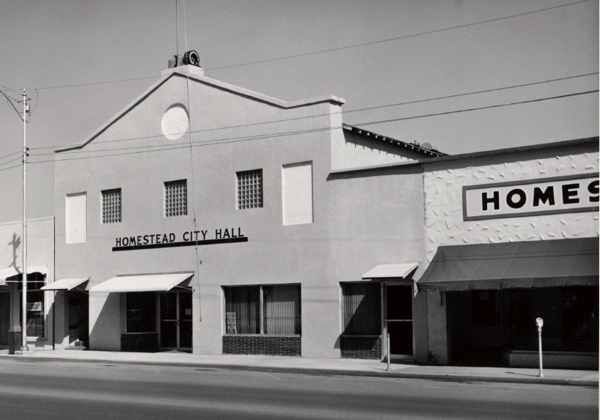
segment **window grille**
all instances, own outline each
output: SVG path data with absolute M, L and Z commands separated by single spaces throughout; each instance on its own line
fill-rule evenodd
M 346 283 L 342 283 L 343 301 L 343 335 L 379 335 L 381 332 L 381 318 L 380 301 L 379 284 Z
M 102 190 L 102 224 L 113 223 L 119 223 L 122 221 L 121 200 L 121 189 Z
M 247 171 L 237 172 L 237 209 L 262 208 L 263 206 L 263 190 L 262 169 Z
M 179 181 L 165 182 L 165 217 L 183 216 L 187 215 L 187 180 L 177 180 Z

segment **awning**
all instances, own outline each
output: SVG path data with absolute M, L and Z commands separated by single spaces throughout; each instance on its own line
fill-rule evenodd
M 154 274 L 134 275 L 121 275 L 112 278 L 91 288 L 89 293 L 111 293 L 134 292 L 142 292 L 153 291 L 166 292 L 178 286 L 188 286 L 182 285 L 185 281 L 190 280 L 194 273 L 192 272 L 186 272 L 184 273 Z
M 0 285 L 5 285 L 8 278 L 22 274 L 22 270 L 14 267 L 9 267 L 7 268 L 0 269 Z M 29 274 L 36 273 L 40 273 L 46 276 L 48 271 L 46 266 L 27 266 L 27 273 Z
M 567 286 L 586 285 L 598 285 L 599 269 L 598 238 L 580 238 L 572 239 L 450 246 L 440 246 L 433 260 L 417 284 L 419 291 L 454 291 Z
M 417 267 L 419 263 L 417 262 L 404 262 L 406 263 L 384 264 L 378 265 L 361 276 L 364 279 L 368 279 L 377 280 L 393 278 L 405 278 L 414 271 Z
M 46 291 L 51 291 L 66 290 L 68 291 L 73 289 L 88 281 L 89 277 L 84 278 L 64 278 L 54 282 L 46 285 L 40 289 Z

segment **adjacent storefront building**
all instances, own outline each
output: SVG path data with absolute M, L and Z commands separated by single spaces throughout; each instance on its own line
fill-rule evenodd
M 418 289 L 427 295 L 429 358 L 432 363 L 449 364 L 473 363 L 486 365 L 507 363 L 513 366 L 536 366 L 538 343 L 535 319 L 541 317 L 544 321 L 542 338 L 545 367 L 598 367 L 598 138 L 441 158 L 422 163 L 424 172 L 426 271 L 418 280 Z
M 27 346 L 31 349 L 53 349 L 52 337 L 54 328 L 53 308 L 54 296 L 43 291 L 45 286 L 54 282 L 54 218 L 45 218 L 27 221 L 27 272 L 26 321 Z M 23 299 L 22 295 L 23 267 L 23 221 L 0 224 L 0 240 L 3 245 L 3 250 L 0 254 L 0 347 L 7 348 L 13 353 L 22 347 L 22 309 Z

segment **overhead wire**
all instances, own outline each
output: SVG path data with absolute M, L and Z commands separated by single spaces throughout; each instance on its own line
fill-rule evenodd
M 545 101 L 549 100 L 560 99 L 594 93 L 598 93 L 598 89 L 588 91 L 572 93 L 528 100 L 470 108 L 434 113 L 424 114 L 390 119 L 370 121 L 352 124 L 358 127 L 362 126 L 417 119 L 483 110 Z M 340 126 L 331 127 L 302 130 L 294 132 L 289 131 L 285 132 L 266 134 L 255 136 L 206 140 L 193 142 L 193 144 L 200 146 L 205 146 L 215 144 L 220 144 L 270 138 L 274 138 L 284 136 L 289 136 L 343 128 Z M 180 144 L 176 146 L 167 146 L 163 149 L 147 150 L 142 150 L 135 152 L 130 152 L 119 154 L 103 155 L 85 156 L 73 158 L 62 158 L 54 160 L 40 161 L 30 161 L 31 164 L 39 163 L 56 162 L 87 159 L 153 152 L 158 151 L 172 150 L 189 147 L 186 145 Z M 103 151 L 92 151 L 87 153 L 98 153 Z M 139 148 L 146 147 L 152 147 L 150 146 L 142 146 Z
M 544 8 L 526 12 L 464 24 L 443 28 L 399 36 L 390 38 L 362 43 L 343 46 L 280 57 L 215 67 L 209 67 L 205 70 L 217 70 L 278 61 L 307 56 L 332 52 L 349 49 L 413 38 L 428 35 L 475 26 L 529 15 L 589 2 L 591 0 L 582 0 L 573 2 Z M 31 89 L 44 90 L 57 89 L 99 85 L 135 81 L 154 78 L 158 78 L 158 75 L 140 77 L 105 81 L 49 86 L 36 87 Z
M 480 25 L 533 14 L 587 2 L 591 0 L 583 0 L 575 2 L 559 5 L 522 13 L 465 24 L 458 25 L 450 27 L 427 31 L 392 38 L 345 46 L 291 55 L 275 58 L 224 66 L 214 67 L 209 70 L 215 70 L 271 62 L 307 56 L 332 52 L 348 49 L 361 47 L 395 41 L 433 34 Z
M 598 74 L 598 72 L 593 72 L 572 76 L 568 76 L 540 81 L 525 83 L 514 85 L 460 93 L 455 94 L 395 103 L 393 104 L 378 105 L 370 107 L 365 107 L 352 110 L 306 116 L 280 119 L 247 124 L 243 124 L 212 128 L 200 130 L 190 130 L 190 132 L 195 134 L 215 131 L 251 127 L 261 125 L 272 124 L 333 115 L 342 114 L 346 115 L 351 113 L 407 105 L 461 97 L 531 86 L 584 77 Z M 163 137 L 162 133 L 157 135 L 133 137 L 122 139 L 108 140 L 103 143 L 114 143 Z M 36 147 L 31 149 L 32 151 L 48 149 L 63 148 L 67 148 L 70 146 L 62 145 Z M 52 155 L 56 152 L 50 152 L 48 153 L 35 153 L 35 156 Z M 128 150 L 133 148 L 122 147 L 111 149 L 114 150 Z M 74 151 L 70 153 L 90 153 L 86 151 Z M 160 147 L 163 145 L 147 146 L 148 147 Z M 136 145 L 133 149 L 140 147 Z
M 314 115 L 273 120 L 254 123 L 234 125 L 229 126 L 212 128 L 194 131 L 190 130 L 191 133 L 199 133 L 241 128 L 286 122 L 332 115 L 342 114 L 346 115 L 351 113 L 408 105 L 455 98 L 492 92 L 519 88 L 585 77 L 599 74 L 599 72 L 591 72 L 583 74 L 550 79 L 545 80 L 520 84 L 454 94 L 401 102 L 397 103 L 372 106 L 331 113 L 327 113 Z M 104 143 L 113 143 L 163 137 L 160 133 L 159 135 L 133 137 L 122 139 L 108 140 Z M 67 148 L 67 145 L 56 145 L 52 146 L 45 146 L 32 148 L 33 151 L 37 150 L 61 148 Z M 54 152 L 48 153 L 38 153 L 35 155 L 52 155 Z M 125 149 L 127 148 L 114 149 L 114 150 Z

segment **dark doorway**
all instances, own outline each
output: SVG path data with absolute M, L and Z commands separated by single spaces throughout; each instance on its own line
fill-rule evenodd
M 390 351 L 391 355 L 396 355 L 413 356 L 414 352 L 413 345 L 412 304 L 413 295 L 411 285 L 387 285 L 387 299 L 386 318 L 390 340 Z
M 192 294 L 189 292 L 178 292 L 160 293 L 160 347 L 164 350 L 170 349 L 177 350 L 190 351 L 192 347 Z
M 449 360 L 451 364 L 475 366 L 503 366 L 505 362 L 502 355 L 505 338 L 504 329 L 503 290 L 476 290 L 475 291 L 453 292 L 447 292 L 446 296 Z
M 67 292 L 68 296 L 69 307 L 68 311 L 69 317 L 69 339 L 71 345 L 78 341 L 82 342 L 85 347 L 89 349 L 89 297 L 87 293 L 79 290 L 72 290 Z
M 10 292 L 0 292 L 0 347 L 8 347 L 8 333 L 10 326 Z

